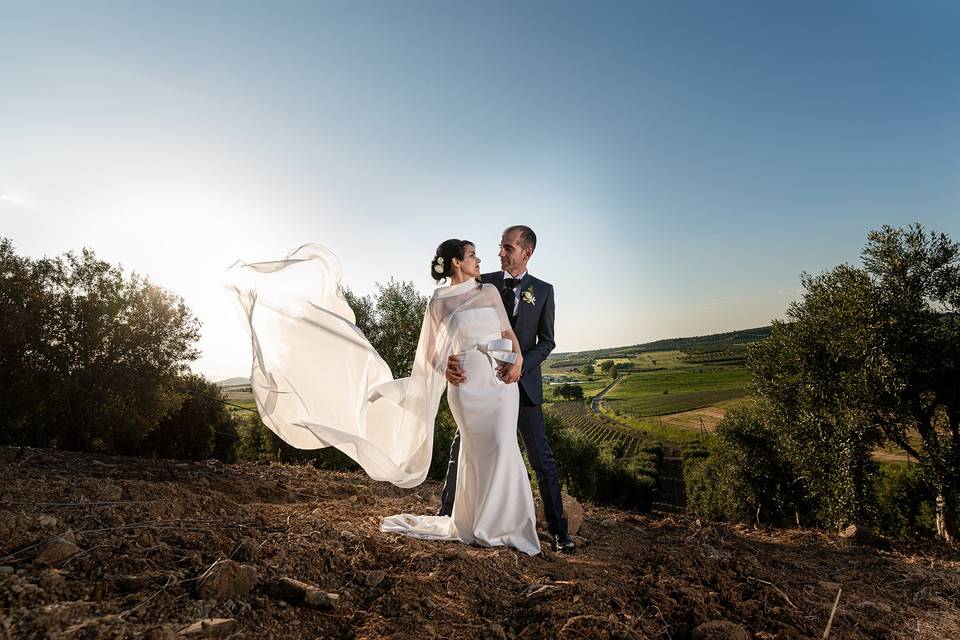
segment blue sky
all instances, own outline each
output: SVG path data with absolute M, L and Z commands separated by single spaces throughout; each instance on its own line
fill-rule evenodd
M 798 295 L 799 273 L 856 261 L 869 229 L 918 222 L 960 238 L 960 5 L 952 2 L 387 2 L 0 2 L 0 231 L 24 253 L 37 256 L 86 247 L 181 294 L 205 325 L 197 369 L 215 377 L 243 374 L 249 367 L 249 347 L 220 282 L 232 261 L 277 258 L 303 242 L 322 242 L 342 258 L 347 285 L 364 294 L 391 277 L 414 281 L 426 294 L 433 288 L 425 266 L 438 242 L 449 237 L 471 238 L 492 269 L 500 229 L 512 223 L 530 224 L 541 239 L 530 270 L 556 286 L 558 350 L 577 350 L 764 325 Z

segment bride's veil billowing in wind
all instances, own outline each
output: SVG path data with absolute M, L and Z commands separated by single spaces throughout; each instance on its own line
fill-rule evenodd
M 411 376 L 394 380 L 387 365 L 356 326 L 354 314 L 340 290 L 341 266 L 335 255 L 321 246 L 307 243 L 276 262 L 236 263 L 228 270 L 227 285 L 234 293 L 251 340 L 253 363 L 251 375 L 252 390 L 262 421 L 287 443 L 302 450 L 334 446 L 357 462 L 371 478 L 408 488 L 424 481 L 431 461 L 434 423 L 445 381 L 443 370 L 453 341 L 442 321 L 433 304 L 427 306 Z

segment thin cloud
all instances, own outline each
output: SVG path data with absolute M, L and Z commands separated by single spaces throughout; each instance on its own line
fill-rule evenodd
M 0 191 L 0 202 L 6 203 L 12 205 L 25 207 L 29 207 L 29 203 L 21 198 L 15 196 L 7 192 Z

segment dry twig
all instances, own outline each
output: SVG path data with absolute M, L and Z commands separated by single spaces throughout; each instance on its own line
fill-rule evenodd
M 839 588 L 825 629 L 821 640 L 827 640 L 831 629 L 832 624 L 837 608 L 842 591 L 842 588 Z
M 750 576 L 747 576 L 747 580 L 748 582 L 752 580 L 772 587 L 789 605 L 795 609 L 797 609 L 796 605 L 794 605 L 787 595 L 778 586 L 771 582 Z
M 132 613 L 146 604 L 168 588 L 174 581 L 174 576 L 169 576 L 167 582 L 158 590 L 150 596 L 138 604 L 131 608 L 124 611 L 118 615 L 118 619 L 122 619 L 126 616 Z

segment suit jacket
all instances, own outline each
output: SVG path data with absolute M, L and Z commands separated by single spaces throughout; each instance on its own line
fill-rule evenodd
M 555 309 L 553 286 L 532 276 L 528 273 L 522 278 L 520 286 L 521 296 L 517 317 L 512 319 L 514 331 L 519 341 L 523 359 L 522 373 L 519 383 L 521 389 L 535 406 L 543 403 L 541 364 L 555 347 L 554 327 Z M 481 275 L 481 282 L 494 284 L 501 291 L 504 277 L 503 271 Z M 531 304 L 523 301 L 523 293 L 532 287 L 535 302 Z M 508 316 L 512 314 L 512 309 L 507 309 Z

